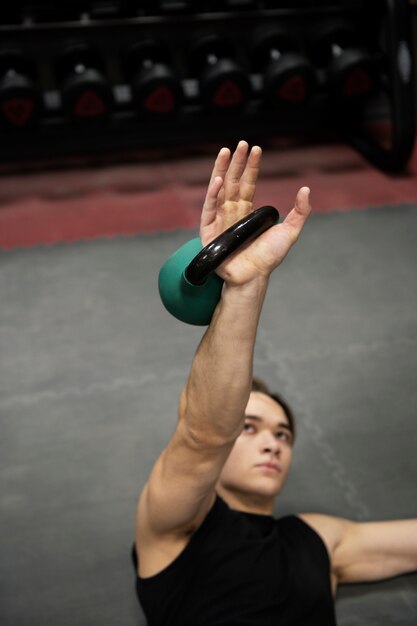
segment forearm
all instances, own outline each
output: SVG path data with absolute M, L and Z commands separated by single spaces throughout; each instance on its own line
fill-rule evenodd
M 250 283 L 240 287 L 224 285 L 222 296 L 209 326 L 200 343 L 193 361 L 189 377 L 182 396 L 180 415 L 185 421 L 195 438 L 203 442 L 216 445 L 233 441 L 241 431 L 244 412 L 250 394 L 253 366 L 253 358 L 257 329 L 268 282 L 266 278 L 258 278 Z
M 241 251 L 228 257 L 217 270 L 220 277 L 225 280 L 221 299 L 194 358 L 189 378 L 180 399 L 180 421 L 197 441 L 215 445 L 225 445 L 234 441 L 242 430 L 244 413 L 251 389 L 254 349 L 257 329 L 268 282 L 269 276 L 282 262 L 298 238 L 311 210 L 308 188 L 301 188 L 297 194 L 294 205 L 283 222 L 266 230 Z M 241 141 L 230 159 L 229 149 L 220 150 L 213 169 L 201 216 L 200 233 L 203 244 L 212 241 L 232 224 L 253 211 L 253 201 L 261 156 L 261 149 L 254 145 L 248 155 L 248 143 Z

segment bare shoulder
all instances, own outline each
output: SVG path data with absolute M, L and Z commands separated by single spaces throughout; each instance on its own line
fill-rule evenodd
M 139 499 L 137 514 L 136 531 L 136 552 L 138 556 L 138 568 L 137 573 L 143 578 L 156 575 L 174 562 L 177 557 L 181 554 L 204 521 L 214 502 L 215 494 L 207 499 L 194 519 L 187 525 L 181 528 L 174 528 L 169 531 L 161 532 L 155 529 L 149 518 L 148 506 L 145 504 L 148 485 L 146 485 Z
M 138 557 L 138 574 L 142 577 L 154 576 L 170 565 L 184 550 L 195 533 L 203 523 L 215 500 L 214 492 L 203 501 L 197 514 L 185 524 L 161 530 L 154 525 L 148 503 L 149 493 L 149 483 L 144 488 L 138 501 L 136 521 L 136 550 Z
M 298 517 L 315 530 L 323 541 L 331 559 L 335 552 L 335 551 L 342 541 L 351 522 L 345 519 L 334 516 L 316 513 L 303 513 L 298 515 Z

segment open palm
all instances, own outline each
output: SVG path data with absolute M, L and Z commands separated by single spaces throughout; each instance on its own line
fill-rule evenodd
M 233 224 L 254 211 L 253 202 L 260 166 L 262 151 L 258 146 L 254 146 L 248 154 L 248 144 L 244 141 L 240 141 L 233 155 L 226 147 L 220 150 L 214 165 L 203 208 L 200 227 L 200 236 L 204 247 Z M 282 223 L 270 228 L 256 239 L 233 254 L 215 271 L 229 284 L 239 285 L 249 282 L 259 276 L 267 277 L 283 260 L 298 238 L 311 210 L 309 202 L 309 188 L 303 187 L 298 191 L 294 206 Z

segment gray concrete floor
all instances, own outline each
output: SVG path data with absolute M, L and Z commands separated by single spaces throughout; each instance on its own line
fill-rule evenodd
M 0 252 L 0 623 L 4 626 L 32 626 L 141 625 L 145 623 L 134 594 L 134 579 L 129 553 L 133 539 L 135 501 L 155 458 L 174 430 L 178 397 L 203 329 L 180 324 L 163 309 L 157 291 L 157 274 L 166 257 L 196 233 L 182 232 Z M 299 425 L 293 472 L 277 504 L 276 514 L 316 511 L 362 520 L 417 517 L 417 296 L 416 261 L 417 206 L 404 206 L 313 216 L 298 245 L 272 278 L 261 322 L 255 357 L 255 371 L 292 403 Z M 340 588 L 336 602 L 339 626 L 415 626 L 417 615 L 417 573 L 381 583 Z

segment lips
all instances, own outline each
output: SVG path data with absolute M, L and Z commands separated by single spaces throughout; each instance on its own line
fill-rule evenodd
M 274 463 L 266 462 L 267 463 L 263 463 L 256 466 L 266 470 L 267 471 L 279 473 L 281 471 L 278 465 Z

